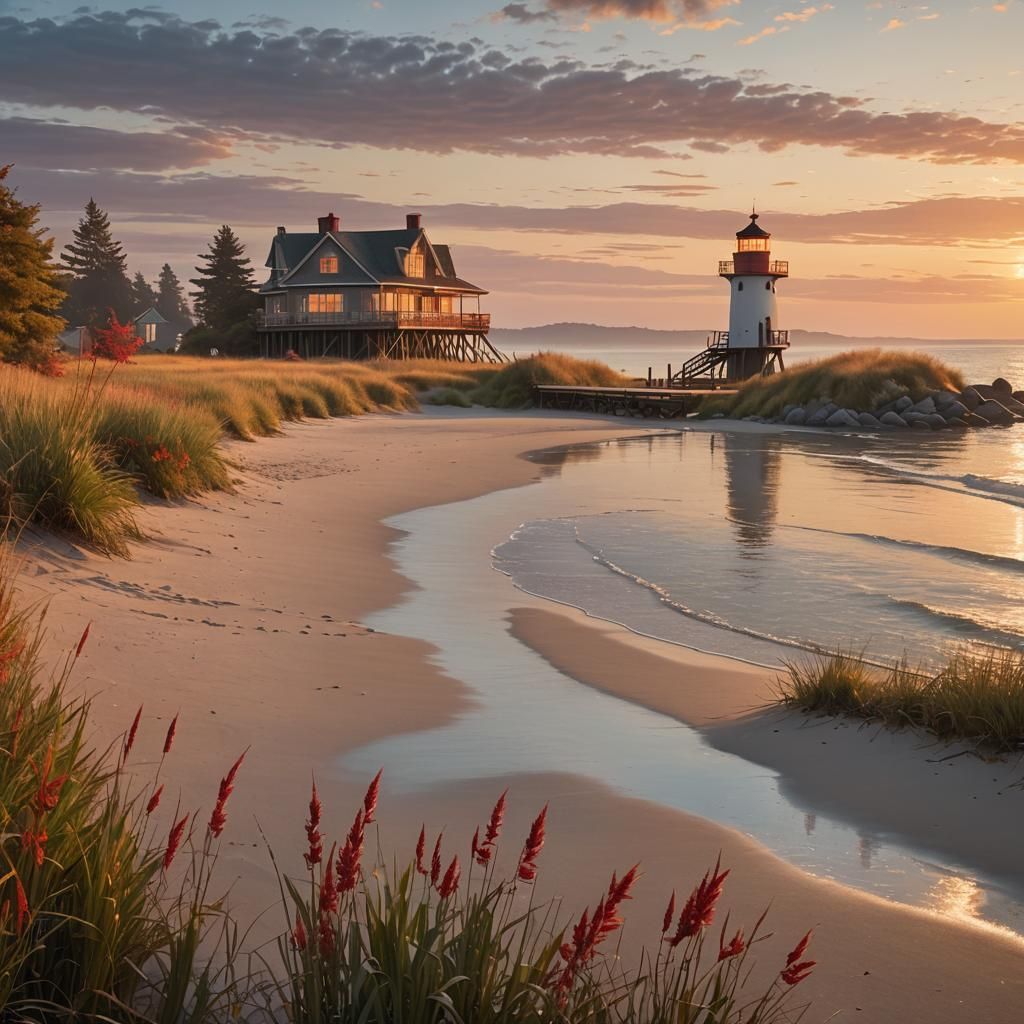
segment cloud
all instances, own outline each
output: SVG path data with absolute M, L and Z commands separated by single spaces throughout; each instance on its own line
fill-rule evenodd
M 556 15 L 550 11 L 545 10 L 539 11 L 530 10 L 525 3 L 510 3 L 492 16 L 492 20 L 509 20 L 524 24 L 555 20 Z
M 105 107 L 223 131 L 339 147 L 353 145 L 443 153 L 458 151 L 535 156 L 575 153 L 665 157 L 669 147 L 688 145 L 707 151 L 748 143 L 770 152 L 795 144 L 834 147 L 853 153 L 916 158 L 942 163 L 1024 162 L 1024 125 L 993 122 L 944 111 L 880 112 L 851 97 L 791 86 L 758 84 L 742 76 L 700 74 L 688 68 L 634 72 L 623 68 L 594 68 L 572 58 L 511 57 L 478 41 L 456 43 L 419 36 L 392 37 L 306 27 L 286 36 L 254 30 L 225 31 L 208 22 L 190 22 L 149 11 L 145 20 L 109 11 L 99 15 L 77 15 L 64 21 L 0 18 L 0 93 L 8 103 L 89 110 Z M 39 75 L 40 67 L 61 67 L 61 74 Z
M 0 118 L 0 136 L 3 140 L 4 159 L 22 166 L 82 171 L 102 168 L 154 171 L 201 166 L 232 155 L 232 140 L 207 129 L 175 130 L 164 132 L 127 132 L 25 117 Z
M 559 12 L 570 12 L 596 18 L 644 19 L 659 22 L 681 21 L 685 23 L 696 24 L 707 22 L 712 14 L 720 9 L 738 4 L 741 0 L 546 0 L 547 8 Z M 731 19 L 719 19 L 723 23 L 737 24 Z
M 626 237 L 629 242 L 691 239 L 719 241 L 727 249 L 746 217 L 741 211 L 697 208 L 653 202 L 620 202 L 590 206 L 544 207 L 470 203 L 405 205 L 369 201 L 356 194 L 310 190 L 299 177 L 227 175 L 198 172 L 168 176 L 140 173 L 21 171 L 16 166 L 13 176 L 26 201 L 41 201 L 48 216 L 77 213 L 91 195 L 120 222 L 152 223 L 162 218 L 179 225 L 229 223 L 270 231 L 279 223 L 301 231 L 329 208 L 339 212 L 346 227 L 366 229 L 402 224 L 408 208 L 422 210 L 428 229 L 454 229 Z M 1024 243 L 1024 198 L 950 197 L 892 203 L 878 208 L 819 214 L 764 212 L 761 223 L 774 234 L 780 255 L 789 243 L 1000 247 Z
M 890 19 L 881 31 L 882 33 L 898 30 L 906 27 L 907 22 L 901 18 L 895 17 Z

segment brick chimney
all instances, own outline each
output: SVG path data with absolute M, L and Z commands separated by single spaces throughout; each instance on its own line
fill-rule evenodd
M 407 230 L 412 231 L 419 231 L 421 228 L 421 223 L 422 215 L 419 213 L 409 213 L 406 217 L 406 222 Z
M 333 233 L 338 231 L 340 227 L 340 219 L 331 211 L 327 216 L 319 217 L 318 222 L 319 233 L 322 235 L 329 232 Z

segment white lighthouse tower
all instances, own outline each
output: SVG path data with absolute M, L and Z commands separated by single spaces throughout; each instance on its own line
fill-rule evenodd
M 788 262 L 771 260 L 770 243 L 771 234 L 758 225 L 759 214 L 752 211 L 749 224 L 736 233 L 737 244 L 733 259 L 719 262 L 719 275 L 729 281 L 731 291 L 729 329 L 716 335 L 713 347 L 723 354 L 727 378 L 731 381 L 772 373 L 776 368 L 783 369 L 782 353 L 789 345 L 788 332 L 778 329 L 777 281 L 788 277 Z

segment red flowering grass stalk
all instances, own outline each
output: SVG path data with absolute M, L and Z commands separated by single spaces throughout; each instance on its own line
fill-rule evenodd
M 441 849 L 443 834 L 442 832 L 437 838 L 432 855 L 431 861 L 430 880 L 432 885 L 436 890 L 441 874 L 442 865 L 441 858 Z
M 20 836 L 22 851 L 32 850 L 34 863 L 41 868 L 45 859 L 45 849 L 48 838 L 46 830 L 37 824 L 34 828 L 26 829 Z
M 523 881 L 533 881 L 536 877 L 537 871 L 536 860 L 543 847 L 545 840 L 546 818 L 548 807 L 546 804 L 533 823 L 521 853 L 516 873 L 518 878 Z
M 665 936 L 668 932 L 674 919 L 676 896 L 675 890 L 673 890 L 664 914 L 662 928 L 662 935 Z
M 505 813 L 507 794 L 507 788 L 501 795 L 493 808 L 487 825 L 483 842 L 479 842 L 479 829 L 475 832 L 472 847 L 472 856 L 481 867 L 486 867 L 490 861 L 502 828 Z
M 49 747 L 42 768 L 37 767 L 34 762 L 30 760 L 37 777 L 39 785 L 33 803 L 34 812 L 39 817 L 55 809 L 59 800 L 61 790 L 68 778 L 67 773 L 51 779 L 50 772 L 52 768 L 53 754 L 52 748 Z
M 308 870 L 322 861 L 323 845 L 322 835 L 319 829 L 321 818 L 322 808 L 314 778 L 309 806 L 309 816 L 305 825 L 308 847 L 304 857 Z
M 219 787 L 217 800 L 208 825 L 208 832 L 212 837 L 217 838 L 221 835 L 226 824 L 226 815 L 225 810 L 227 801 L 233 791 L 235 778 L 242 762 L 246 755 L 244 751 L 230 768 L 226 776 L 222 779 Z
M 297 911 L 295 920 L 295 924 L 291 932 L 291 940 L 293 948 L 300 952 L 304 951 L 307 947 L 308 940 L 304 926 L 301 917 Z
M 730 870 L 720 871 L 720 860 L 718 860 L 713 871 L 709 871 L 691 893 L 680 914 L 674 935 L 668 940 L 671 947 L 675 948 L 685 939 L 693 937 L 703 928 L 712 923 L 717 903 L 721 896 L 725 879 L 729 876 Z
M 82 653 L 89 636 L 91 627 L 91 622 L 89 622 L 85 628 L 77 645 L 74 657 L 77 660 Z
M 178 719 L 179 715 L 176 714 L 169 726 L 165 738 L 163 749 L 163 755 L 165 756 L 170 753 L 173 742 L 175 738 Z
M 720 962 L 742 954 L 746 948 L 746 944 L 742 929 L 739 929 L 728 943 L 724 943 L 724 932 L 721 941 L 717 960 Z
M 144 706 L 140 705 L 128 733 L 124 746 L 121 760 L 126 761 L 134 745 Z
M 383 769 L 380 769 L 371 782 L 366 792 L 363 805 L 364 809 L 363 820 L 363 827 L 368 826 L 375 822 L 375 816 L 379 795 L 380 785 Z
M 428 870 L 425 866 L 424 861 L 426 840 L 425 829 L 425 824 L 421 829 L 416 845 L 415 858 L 416 869 L 419 874 L 426 876 L 429 874 Z
M 30 916 L 30 910 L 28 900 L 19 876 L 15 875 L 17 912 L 16 931 L 19 936 L 22 934 L 25 921 Z
M 339 906 L 339 896 L 333 868 L 335 849 L 333 845 L 327 857 L 324 870 L 323 879 L 320 888 L 318 910 L 320 917 L 336 913 Z
M 451 897 L 457 889 L 459 883 L 461 871 L 457 854 L 452 860 L 443 877 L 438 889 L 439 896 L 443 899 L 447 899 Z
M 359 877 L 361 860 L 364 848 L 365 832 L 365 819 L 362 810 L 359 810 L 336 861 L 337 883 L 340 892 L 345 893 L 352 891 L 355 887 Z
M 786 985 L 792 987 L 806 979 L 816 965 L 816 960 L 800 961 L 806 951 L 812 934 L 809 930 L 788 955 L 785 968 L 780 972 L 780 978 Z
M 82 632 L 82 638 L 75 649 L 75 660 L 77 661 L 81 655 L 86 642 L 89 638 L 89 630 L 92 629 L 92 623 L 86 623 L 85 629 Z
M 579 970 L 594 957 L 598 947 L 608 936 L 621 927 L 622 919 L 619 915 L 619 908 L 622 902 L 631 898 L 631 890 L 637 879 L 639 865 L 634 865 L 620 880 L 613 874 L 608 890 L 599 902 L 592 917 L 586 908 L 572 931 L 572 942 L 563 943 L 559 951 L 564 963 L 563 967 L 551 980 L 559 1000 L 563 1001 L 571 988 Z
M 188 820 L 188 815 L 186 815 L 171 827 L 163 860 L 163 869 L 165 873 L 170 867 L 173 861 L 182 841 Z
M 164 786 L 161 784 L 153 793 L 146 805 L 146 814 L 151 815 L 157 808 L 160 802 Z

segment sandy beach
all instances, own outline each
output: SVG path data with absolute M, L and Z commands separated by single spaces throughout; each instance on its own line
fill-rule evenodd
M 54 660 L 94 623 L 74 684 L 95 697 L 97 743 L 107 743 L 125 729 L 141 703 L 140 757 L 155 753 L 169 720 L 180 711 L 179 744 L 167 772 L 185 808 L 210 807 L 219 777 L 239 752 L 249 750 L 232 807 L 221 869 L 242 919 L 271 907 L 275 888 L 256 818 L 282 863 L 298 870 L 311 771 L 315 773 L 333 832 L 340 836 L 368 779 L 340 769 L 343 756 L 377 739 L 420 732 L 463 718 L 474 708 L 474 692 L 439 667 L 429 642 L 366 628 L 367 617 L 396 603 L 410 588 L 388 556 L 397 532 L 383 521 L 397 514 L 529 484 L 549 470 L 519 457 L 535 449 L 653 432 L 658 426 L 586 417 L 445 410 L 415 415 L 382 415 L 290 427 L 282 437 L 252 445 L 231 444 L 238 491 L 176 506 L 152 505 L 143 519 L 151 540 L 137 547 L 131 561 L 111 561 L 46 538 L 27 540 L 22 593 L 47 604 Z M 541 893 L 562 896 L 573 910 L 596 897 L 611 873 L 641 860 L 645 876 L 627 915 L 626 945 L 655 938 L 668 892 L 688 889 L 719 856 L 733 870 L 724 909 L 750 923 L 769 902 L 778 942 L 765 948 L 764 960 L 814 926 L 818 968 L 802 990 L 815 1004 L 807 1020 L 846 1019 L 1011 1024 L 1024 996 L 1024 942 L 995 928 L 891 903 L 807 874 L 731 828 L 622 794 L 592 776 L 540 773 L 438 786 L 411 794 L 391 791 L 386 766 L 380 814 L 387 852 L 410 849 L 422 820 L 465 846 L 503 785 L 510 787 L 509 846 L 513 848 L 540 806 L 550 801 L 550 841 L 544 853 Z M 610 694 L 700 729 L 709 743 L 779 772 L 781 786 L 853 822 L 919 836 L 923 845 L 966 857 L 998 876 L 1016 873 L 1024 838 L 1014 806 L 1013 768 L 963 756 L 942 762 L 917 739 L 763 711 L 773 683 L 770 671 L 635 636 L 621 628 L 525 595 L 506 624 L 512 635 L 577 684 Z

